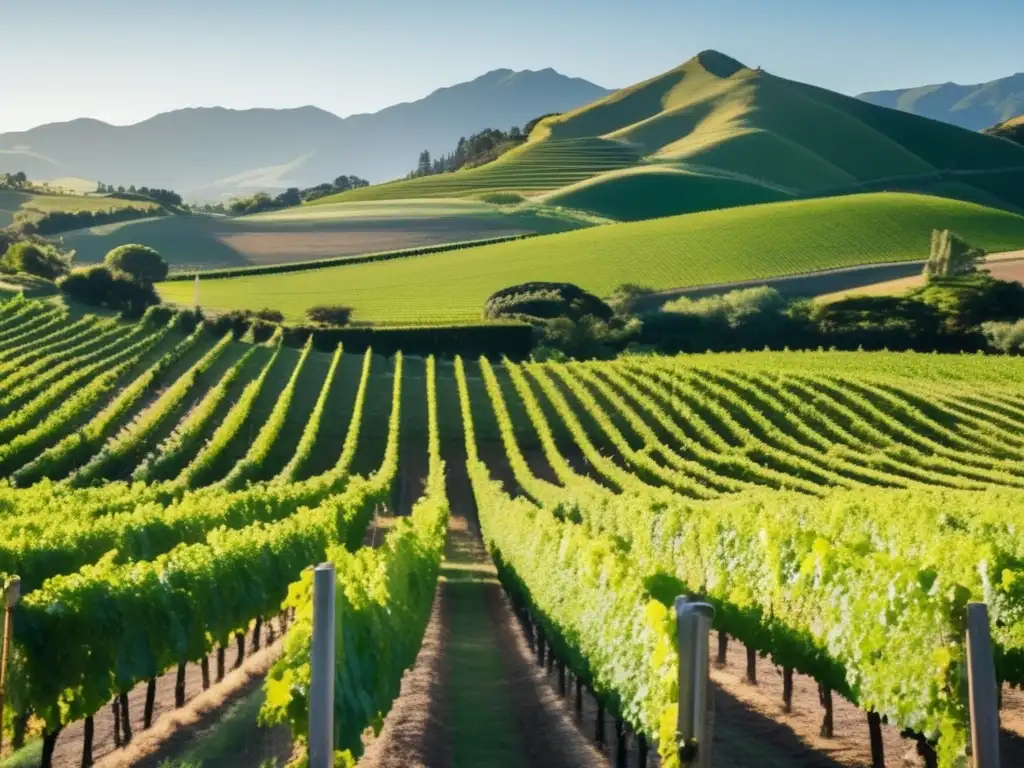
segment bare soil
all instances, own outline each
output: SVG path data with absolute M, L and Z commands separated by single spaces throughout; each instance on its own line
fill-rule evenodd
M 188 723 L 193 716 L 210 710 L 210 702 L 221 698 L 224 704 L 234 700 L 253 675 L 262 676 L 279 651 L 275 644 L 251 657 L 252 667 L 232 673 L 237 655 L 236 647 L 233 641 L 225 652 L 225 679 L 216 684 L 216 650 L 208 656 L 211 684 L 209 691 L 203 692 L 201 664 L 189 663 L 186 668 L 186 706 L 178 710 L 175 706 L 176 667 L 157 677 L 152 727 L 147 731 L 142 730 L 147 683 L 140 683 L 128 694 L 130 722 L 134 739 L 128 750 L 142 747 L 167 738 L 176 730 L 175 722 Z M 107 766 L 136 764 L 120 761 L 115 753 L 128 752 L 115 746 L 112 706 L 108 704 L 94 715 L 93 758 L 95 764 Z M 64 728 L 58 736 L 53 759 L 54 768 L 77 768 L 81 766 L 84 737 L 84 721 L 79 721 Z M 251 654 L 253 638 L 251 631 L 246 638 L 246 655 Z M 270 636 L 270 628 L 264 625 L 261 639 L 265 646 Z M 273 619 L 273 637 L 281 638 L 278 620 Z
M 217 237 L 218 241 L 240 255 L 245 262 L 252 265 L 273 264 L 292 261 L 363 254 L 428 246 L 457 241 L 463 241 L 523 234 L 530 230 L 523 228 L 490 225 L 479 219 L 458 219 L 436 222 L 426 219 L 413 219 L 399 222 L 388 221 L 383 225 L 367 220 L 349 224 L 343 229 L 279 231 L 261 231 L 222 233 Z

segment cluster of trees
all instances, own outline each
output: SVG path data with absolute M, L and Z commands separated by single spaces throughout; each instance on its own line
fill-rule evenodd
M 990 350 L 1011 353 L 1024 352 L 1024 285 L 998 280 L 978 268 L 984 254 L 950 232 L 936 232 L 925 274 L 926 284 L 901 296 L 855 296 L 829 303 L 785 297 L 769 286 L 748 288 L 696 299 L 680 298 L 649 310 L 651 289 L 635 285 L 621 285 L 606 302 L 571 284 L 527 283 L 498 291 L 485 302 L 484 317 L 522 320 L 533 324 L 538 335 L 536 356 L 545 359 L 564 356 L 583 358 L 610 357 L 627 348 L 668 353 L 764 349 L 789 349 L 904 350 L 953 352 Z
M 368 186 L 370 182 L 355 176 L 338 176 L 333 182 L 324 183 L 305 189 L 292 187 L 273 197 L 262 191 L 251 196 L 231 199 L 226 207 L 226 211 L 236 215 L 249 215 L 265 211 L 296 206 L 328 195 Z
M 55 280 L 69 271 L 70 261 L 52 246 L 44 242 L 35 240 L 14 240 L 7 237 L 0 237 L 0 274 L 26 274 L 50 280 Z
M 170 207 L 183 207 L 183 199 L 179 194 L 170 189 L 154 188 L 143 186 L 137 187 L 131 184 L 127 189 L 123 185 L 116 187 L 100 182 L 96 191 L 102 194 L 119 195 L 136 195 L 147 198 L 163 206 Z
M 169 267 L 157 251 L 144 245 L 128 244 L 113 249 L 106 255 L 103 265 L 88 267 L 76 270 L 60 278 L 57 282 L 58 288 L 72 299 L 88 305 L 106 307 L 122 313 L 127 317 L 140 317 L 150 307 L 161 303 L 153 284 L 166 278 Z
M 0 174 L 0 189 L 17 190 L 24 189 L 28 184 L 27 175 L 23 172 L 17 172 L 15 173 L 6 173 Z
M 552 113 L 531 120 L 522 128 L 513 125 L 507 132 L 499 129 L 487 129 L 466 137 L 460 138 L 454 152 L 436 157 L 426 150 L 420 153 L 416 169 L 408 174 L 408 179 L 451 172 L 466 168 L 471 168 L 491 162 L 510 150 L 526 141 L 532 131 L 540 121 L 558 113 Z
M 31 210 L 21 210 L 17 212 L 12 227 L 26 234 L 51 235 L 71 230 L 86 228 L 158 215 L 166 215 L 163 211 L 153 210 L 130 206 L 104 210 L 50 211 L 43 213 Z

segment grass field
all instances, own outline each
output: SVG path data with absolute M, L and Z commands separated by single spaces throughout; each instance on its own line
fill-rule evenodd
M 570 281 L 603 296 L 625 281 L 660 289 L 760 278 L 862 264 L 926 258 L 932 228 L 949 228 L 989 251 L 1010 250 L 1024 246 L 1024 217 L 967 203 L 926 196 L 882 193 L 754 206 L 594 228 L 528 240 L 377 263 L 332 267 L 314 271 L 206 281 L 201 286 L 200 304 L 209 309 L 274 307 L 296 321 L 310 305 L 343 304 L 354 307 L 356 321 L 381 323 L 470 322 L 480 319 L 483 302 L 494 290 L 532 280 Z M 167 301 L 191 302 L 191 283 L 161 283 L 160 293 Z
M 527 143 L 486 166 L 450 174 L 386 183 L 331 196 L 330 201 L 359 201 L 444 196 L 461 197 L 496 191 L 514 191 L 530 195 L 553 193 L 548 197 L 610 218 L 628 220 L 776 200 L 782 195 L 801 196 L 858 191 L 858 186 L 892 184 L 894 188 L 928 192 L 943 172 L 985 171 L 1016 168 L 1024 172 L 1024 146 L 877 106 L 846 96 L 751 69 L 719 53 L 708 50 L 682 66 L 570 112 L 544 120 L 532 132 Z M 1020 185 L 1004 179 L 977 178 L 979 187 L 1006 205 L 1024 207 Z M 652 165 L 660 169 L 651 176 L 623 175 L 622 171 Z M 974 200 L 974 193 L 960 187 L 955 196 Z M 666 175 L 672 169 L 690 172 L 689 178 Z M 723 183 L 719 177 L 732 177 L 735 183 Z M 974 177 L 962 183 L 975 186 Z
M 77 251 L 76 262 L 85 263 L 99 262 L 112 247 L 138 241 L 157 249 L 175 269 L 203 269 L 280 263 L 392 250 L 526 233 L 556 232 L 588 225 L 586 221 L 567 215 L 534 210 L 515 211 L 476 201 L 419 200 L 363 204 L 305 206 L 246 217 L 170 216 L 103 226 L 62 235 L 64 243 Z

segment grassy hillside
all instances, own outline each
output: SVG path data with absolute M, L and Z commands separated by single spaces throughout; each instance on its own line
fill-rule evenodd
M 559 141 L 530 142 L 507 153 L 492 163 L 473 169 L 376 185 L 322 198 L 313 204 L 417 198 L 474 196 L 497 191 L 512 191 L 530 194 L 551 190 L 589 178 L 596 174 L 632 166 L 639 162 L 639 156 L 633 149 L 619 142 L 590 137 Z
M 346 304 L 354 307 L 357 322 L 471 322 L 480 319 L 483 302 L 495 290 L 529 280 L 571 281 L 599 294 L 607 294 L 623 282 L 639 283 L 658 289 L 744 280 L 861 264 L 926 258 L 933 228 L 949 228 L 992 252 L 1024 247 L 1024 217 L 968 203 L 926 196 L 883 193 L 761 205 L 600 227 L 528 240 L 378 263 L 333 267 L 315 271 L 206 281 L 201 286 L 201 305 L 218 309 L 274 307 L 299 320 L 306 308 L 318 304 Z M 167 283 L 160 286 L 161 295 L 168 301 L 191 302 L 191 283 Z
M 988 190 L 1004 204 L 1016 205 L 985 185 L 985 172 L 1024 167 L 1024 148 L 993 138 L 751 69 L 722 54 L 708 50 L 675 69 L 539 124 L 525 145 L 483 168 L 374 186 L 334 196 L 335 202 L 442 196 L 465 196 L 500 190 L 537 195 L 613 218 L 635 219 L 644 215 L 643 204 L 633 197 L 634 188 L 653 205 L 648 217 L 771 200 L 878 189 L 887 183 L 926 192 L 950 173 L 981 172 L 964 182 Z M 623 169 L 655 168 L 666 176 L 634 177 L 623 174 Z M 695 175 L 719 177 L 691 190 Z M 689 171 L 690 178 L 666 175 L 673 171 Z M 722 177 L 744 184 L 721 182 Z
M 128 200 L 98 195 L 70 194 L 50 194 L 32 191 L 25 192 L 6 190 L 0 190 L 0 227 L 9 226 L 14 220 L 15 215 L 20 211 L 25 218 L 36 219 L 53 212 L 78 212 L 82 211 L 101 212 L 108 212 L 131 208 L 156 211 L 160 206 L 152 202 Z
M 742 179 L 700 173 L 659 166 L 643 166 L 597 176 L 539 197 L 537 201 L 550 206 L 582 210 L 604 217 L 631 221 L 790 199 L 791 194 Z
M 82 263 L 99 262 L 112 247 L 137 241 L 157 249 L 175 269 L 205 269 L 268 264 L 377 252 L 524 233 L 555 232 L 582 226 L 586 223 L 567 216 L 533 211 L 511 211 L 476 201 L 442 200 L 306 206 L 241 218 L 194 216 L 163 217 L 108 225 L 63 234 L 63 241 L 77 252 L 76 260 Z

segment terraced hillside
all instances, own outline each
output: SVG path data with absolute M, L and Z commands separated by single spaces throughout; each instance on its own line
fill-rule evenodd
M 335 748 L 360 753 L 362 730 L 385 717 L 424 634 L 442 555 L 450 505 L 479 518 L 483 540 L 500 564 L 499 576 L 544 655 L 587 687 L 628 734 L 675 766 L 675 682 L 678 663 L 667 606 L 678 593 L 698 594 L 716 605 L 715 627 L 784 668 L 814 677 L 829 701 L 832 691 L 922 737 L 942 768 L 960 765 L 969 727 L 964 699 L 963 612 L 967 599 L 989 601 L 1000 682 L 1021 685 L 1021 532 L 1024 528 L 1024 405 L 1021 358 L 873 353 L 751 353 L 562 364 L 392 358 L 284 347 L 276 337 L 259 346 L 151 317 L 136 325 L 87 317 L 72 321 L 55 305 L 17 300 L 0 305 L 0 469 L 17 487 L 0 485 L 0 573 L 20 575 L 24 594 L 15 615 L 14 720 L 32 714 L 44 728 L 43 766 L 71 737 L 73 721 L 103 717 L 112 699 L 129 722 L 129 691 L 171 685 L 172 671 L 215 652 L 222 675 L 225 646 L 256 632 L 283 608 L 296 619 L 283 656 L 269 675 L 264 715 L 304 733 L 312 593 L 308 565 L 328 558 L 336 564 L 339 623 Z M 369 519 L 384 506 L 401 516 L 378 546 L 364 545 Z M 92 738 L 73 745 L 91 762 Z M 480 684 L 501 671 L 479 667 Z
M 721 53 L 706 51 L 677 68 L 575 110 L 541 121 L 526 143 L 485 167 L 443 175 L 377 185 L 328 198 L 331 202 L 422 197 L 460 197 L 496 191 L 517 191 L 556 205 L 590 207 L 614 218 L 638 218 L 637 195 L 655 204 L 652 216 L 780 199 L 784 196 L 809 196 L 881 189 L 924 190 L 953 178 L 990 191 L 1007 206 L 1024 207 L 1024 198 L 1014 189 L 994 191 L 988 187 L 992 177 L 1024 169 L 1024 150 L 984 135 L 882 107 L 749 68 Z M 586 196 L 561 188 L 586 181 Z M 624 168 L 643 168 L 644 174 L 622 173 Z M 620 212 L 613 204 L 617 198 L 624 204 Z M 705 202 L 709 185 L 716 189 Z M 676 202 L 675 207 L 665 202 L 666 195 Z
M 865 264 L 926 259 L 933 228 L 948 228 L 993 253 L 1024 247 L 1024 217 L 991 208 L 930 196 L 878 193 L 761 205 L 600 227 L 520 241 L 430 254 L 425 256 L 277 274 L 203 280 L 200 301 L 205 308 L 222 310 L 268 306 L 281 310 L 288 317 L 299 321 L 307 308 L 323 303 L 353 306 L 355 321 L 377 323 L 480 322 L 484 300 L 496 290 L 532 280 L 569 281 L 599 295 L 608 295 L 621 283 L 635 283 L 658 289 L 717 284 Z M 192 284 L 170 281 L 157 287 L 165 300 L 185 304 L 192 302 Z

